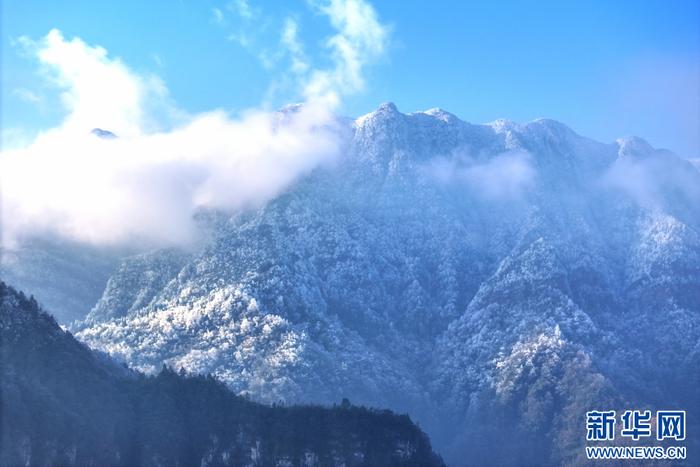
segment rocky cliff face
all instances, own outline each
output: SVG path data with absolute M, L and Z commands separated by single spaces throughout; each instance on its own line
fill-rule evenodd
M 237 391 L 265 401 L 333 401 L 349 394 L 355 401 L 410 411 L 434 435 L 449 458 L 463 462 L 468 451 L 474 463 L 500 462 L 569 463 L 581 455 L 583 412 L 601 406 L 620 408 L 662 407 L 700 408 L 700 172 L 690 163 L 633 137 L 605 145 L 582 137 L 558 122 L 543 119 L 522 125 L 506 121 L 473 126 L 440 109 L 404 115 L 389 103 L 351 123 L 344 158 L 337 167 L 319 169 L 264 207 L 230 217 L 211 214 L 213 238 L 202 250 L 188 257 L 165 250 L 126 260 L 76 336 L 83 341 L 145 371 L 159 369 L 163 362 L 195 372 L 212 372 Z M 495 451 L 490 442 L 502 438 L 505 425 L 512 427 L 512 443 Z

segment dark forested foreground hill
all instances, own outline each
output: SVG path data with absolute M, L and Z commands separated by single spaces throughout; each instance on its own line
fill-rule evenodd
M 350 406 L 346 401 L 338 407 L 326 408 L 315 406 L 272 407 L 255 403 L 235 395 L 212 377 L 182 375 L 164 368 L 157 377 L 148 377 L 126 369 L 91 351 L 58 326 L 52 317 L 43 312 L 34 300 L 0 282 L 0 314 L 1 412 L 0 465 L 178 465 L 182 466 L 247 465 L 414 465 L 419 466 L 441 465 L 443 461 L 432 451 L 428 438 L 406 415 Z

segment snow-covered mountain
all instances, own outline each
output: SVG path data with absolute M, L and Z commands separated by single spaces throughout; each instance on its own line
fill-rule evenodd
M 332 402 L 348 396 L 355 403 L 386 406 L 411 413 L 425 427 L 449 463 L 575 463 L 580 461 L 585 410 L 677 407 L 689 411 L 690 424 L 697 424 L 700 374 L 700 173 L 691 163 L 634 137 L 606 145 L 580 136 L 561 123 L 543 119 L 520 125 L 506 120 L 475 126 L 439 109 L 403 115 L 393 104 L 383 104 L 374 112 L 349 123 L 343 159 L 335 167 L 319 168 L 263 207 L 232 216 L 208 213 L 212 239 L 197 253 L 164 250 L 126 259 L 110 279 L 104 294 L 77 332 L 77 338 L 142 370 L 158 370 L 164 362 L 191 372 L 212 372 L 237 391 L 261 400 Z M 492 441 L 511 439 L 494 450 Z

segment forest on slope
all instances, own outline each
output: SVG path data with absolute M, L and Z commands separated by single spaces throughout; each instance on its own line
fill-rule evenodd
M 157 376 L 148 376 L 119 365 L 107 357 L 92 351 L 59 327 L 53 318 L 42 310 L 35 299 L 0 282 L 0 424 L 0 465 L 204 465 L 208 466 L 227 465 L 373 465 L 442 465 L 442 460 L 433 451 L 426 435 L 405 415 L 397 415 L 389 411 L 352 406 L 347 399 L 335 407 L 262 405 L 233 394 L 225 385 L 211 376 L 189 375 L 164 367 Z

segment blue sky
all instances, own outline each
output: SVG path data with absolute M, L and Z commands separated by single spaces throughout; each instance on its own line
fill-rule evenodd
M 394 101 L 402 112 L 442 107 L 473 123 L 505 118 L 522 122 L 544 116 L 562 121 L 580 133 L 606 142 L 625 135 L 640 135 L 656 146 L 669 148 L 686 157 L 700 157 L 700 2 L 694 1 L 586 1 L 372 2 L 389 35 L 383 54 L 364 70 L 364 88 L 344 99 L 339 111 L 351 117 L 366 113 L 384 101 Z M 289 66 L 289 58 L 276 56 L 285 19 L 293 18 L 307 59 L 321 68 L 329 59 L 323 40 L 333 32 L 327 20 L 305 2 L 249 0 L 248 14 L 234 1 L 124 1 L 112 2 L 72 1 L 27 1 L 2 3 L 2 127 L 31 132 L 57 124 L 65 112 L 58 100 L 58 90 L 47 81 L 36 60 L 19 44 L 22 37 L 38 40 L 55 27 L 68 39 L 78 37 L 90 45 L 99 45 L 140 74 L 160 76 L 178 107 L 192 113 L 221 108 L 234 113 L 259 105 L 277 106 L 300 99 L 297 91 L 285 81 Z

